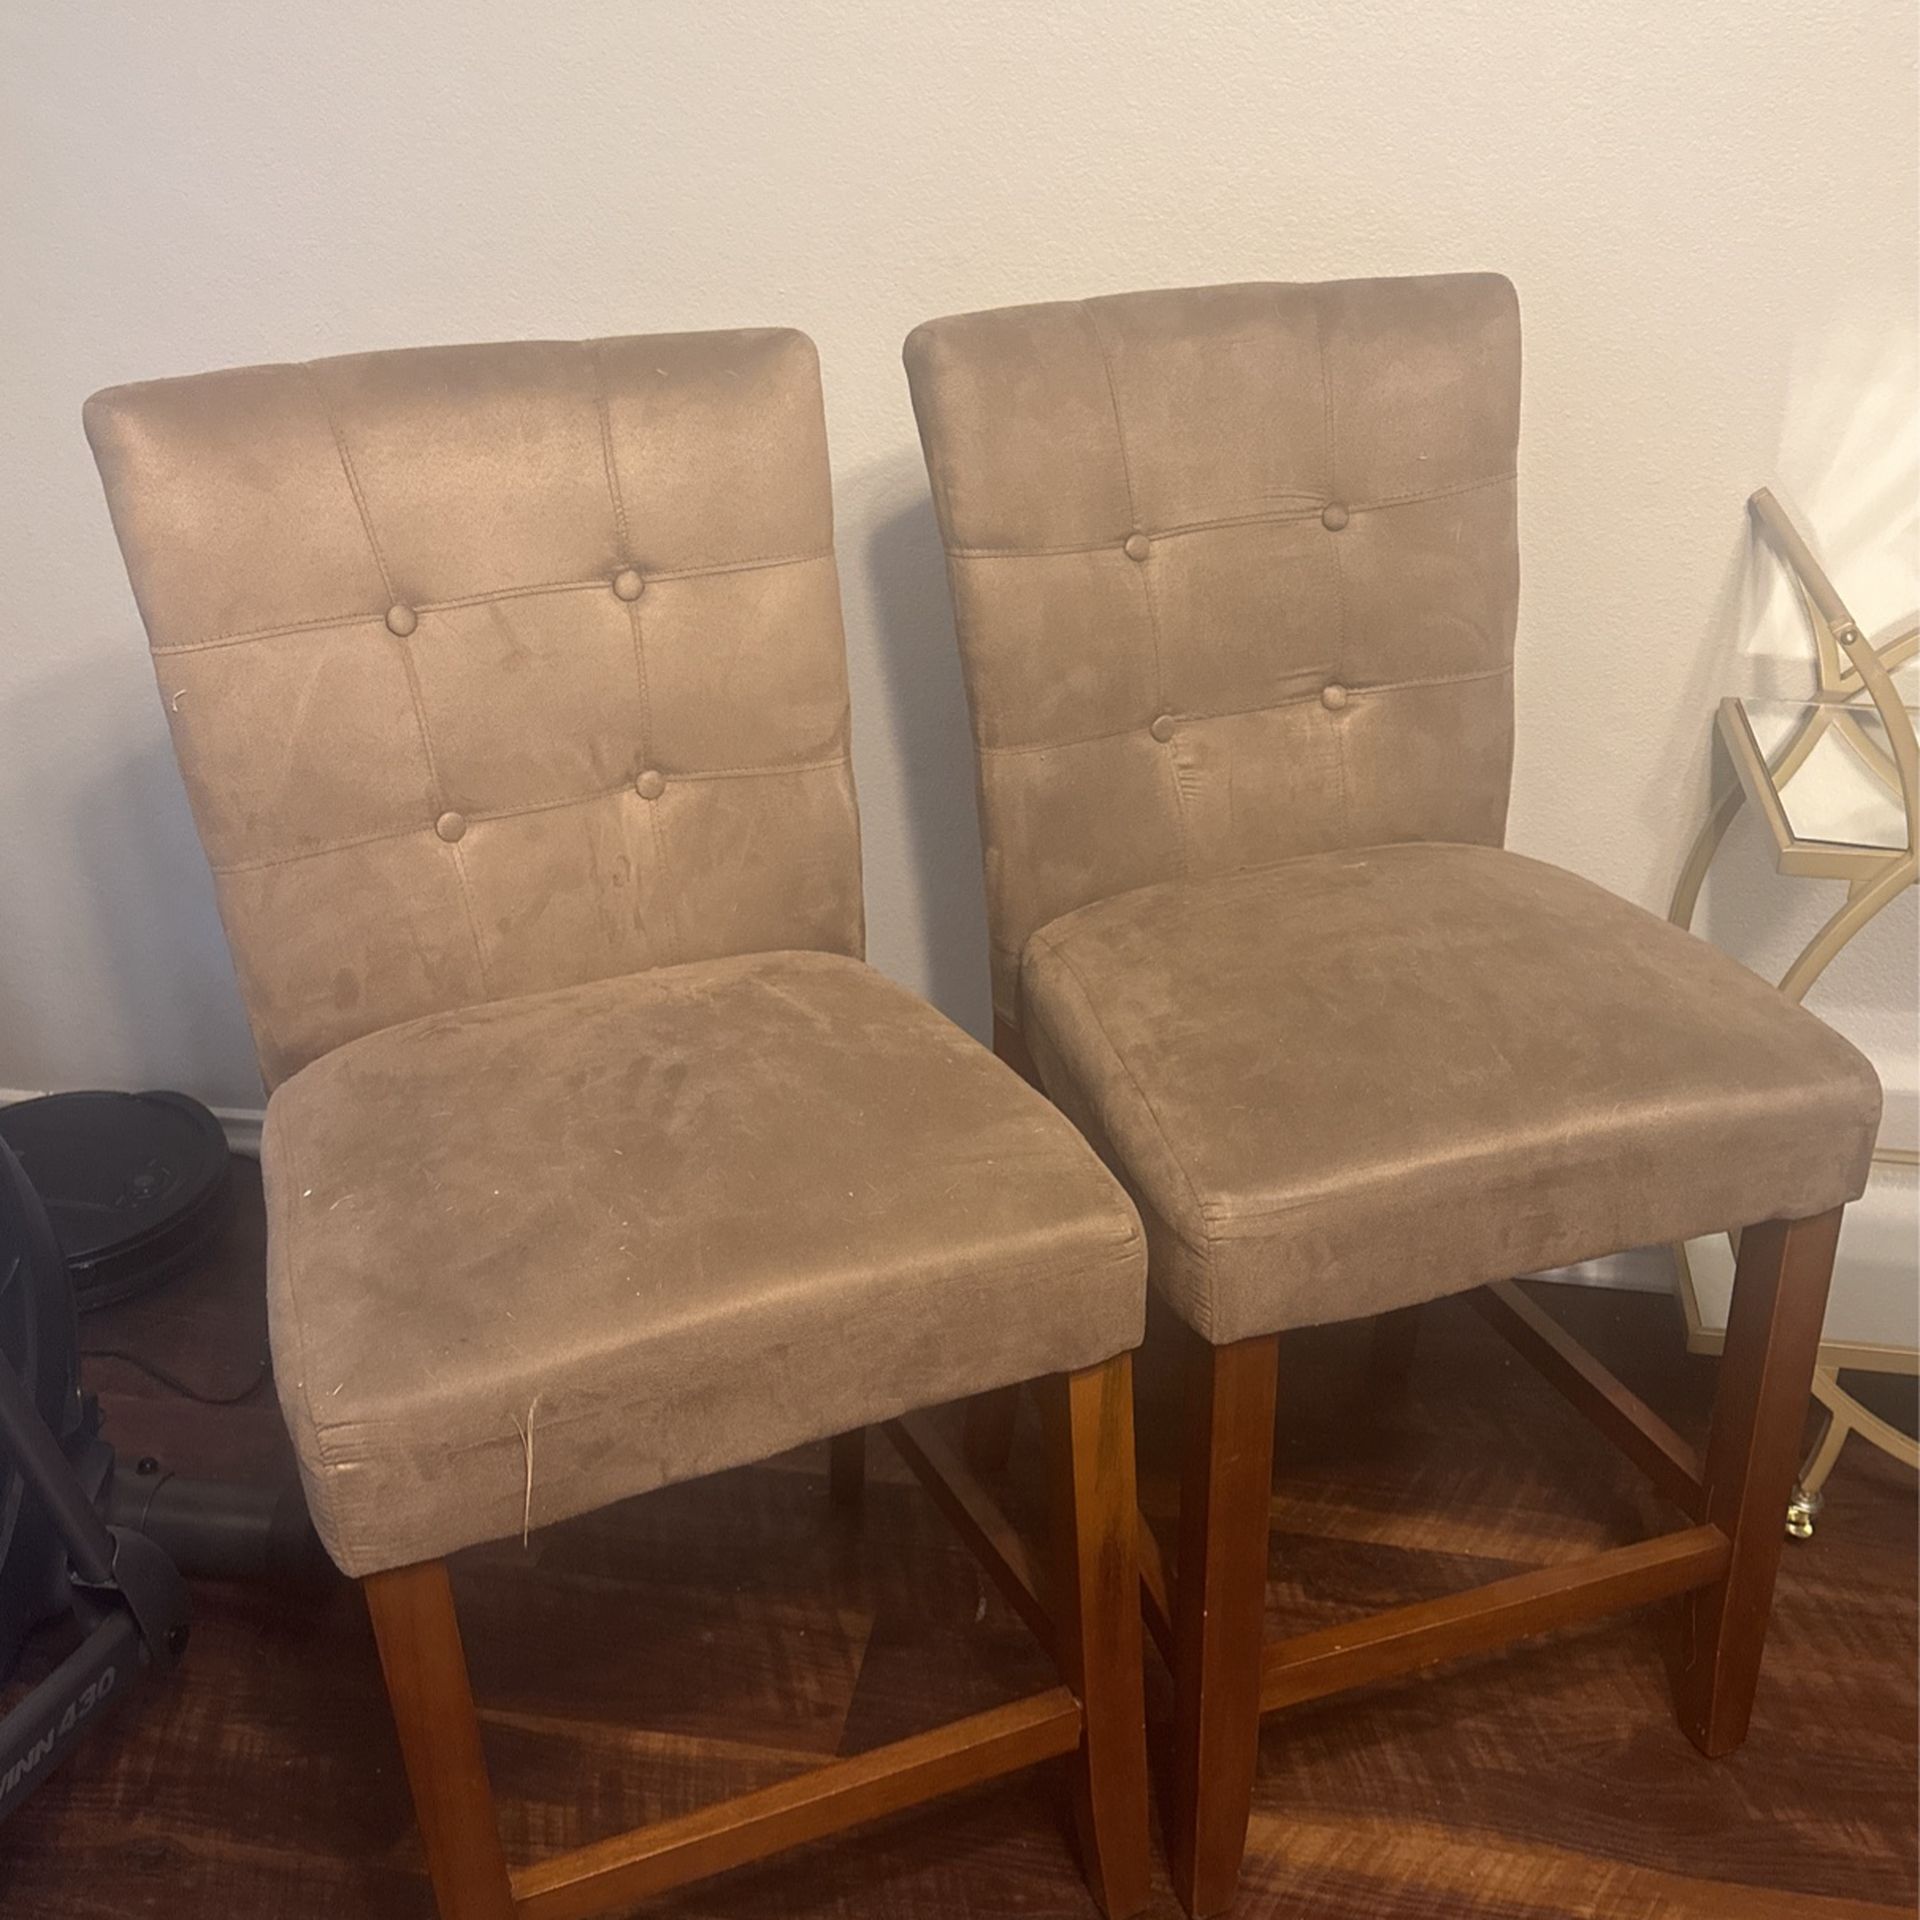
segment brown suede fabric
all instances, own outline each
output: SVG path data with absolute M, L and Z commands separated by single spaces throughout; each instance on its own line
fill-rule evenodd
M 1214 874 L 1340 845 L 1427 838 L 1499 843 L 1505 826 L 1511 746 L 1511 667 L 1517 585 L 1514 483 L 1520 338 L 1512 288 L 1494 275 L 1307 285 L 1250 285 L 1149 293 L 960 316 L 916 328 L 905 355 L 947 551 L 975 730 L 997 1013 L 1018 1024 L 1017 960 L 1030 934 L 1065 911 L 1157 879 Z
M 338 1564 L 356 1575 L 520 1531 L 529 1494 L 534 1525 L 956 1396 L 1104 1359 L 1139 1342 L 1144 1309 L 1144 1250 L 1134 1213 L 1089 1148 L 1044 1098 L 931 1008 L 859 962 L 834 956 L 778 953 L 681 966 L 428 1017 L 340 1047 L 279 1088 L 269 1109 L 270 1282 L 277 1376 L 319 1528 Z
M 96 396 L 86 411 L 272 1093 L 262 1154 L 270 1203 L 269 1292 L 276 1377 L 321 1538 L 351 1575 L 424 1559 L 925 1404 L 1109 1358 L 1140 1338 L 1145 1252 L 1129 1201 L 1060 1114 L 935 1012 L 864 967 L 858 841 L 818 365 L 802 335 L 754 332 L 416 350 L 159 382 Z
M 269 1086 L 345 1040 L 439 1009 L 748 949 L 861 950 L 863 931 L 846 686 L 817 358 L 804 335 L 773 331 L 437 348 L 234 370 L 110 390 L 87 403 L 86 424 L 154 652 L 157 674 Z
M 1732 961 L 1573 877 L 1505 853 L 1517 575 L 1514 481 L 1521 344 L 1513 289 L 1496 275 L 1178 290 L 957 316 L 917 328 L 905 356 L 947 552 L 976 739 L 997 1014 L 1022 1033 L 1047 1088 L 1130 1186 L 1147 1218 L 1154 1284 L 1214 1342 L 1384 1310 L 1519 1272 L 1707 1230 L 1820 1212 L 1861 1192 L 1880 1104 L 1876 1077 L 1855 1050 Z
M 1125 1174 L 1148 1219 L 1156 1285 L 1195 1328 L 1215 1343 L 1390 1309 L 1494 1279 L 1773 1217 L 1807 1217 L 1857 1197 L 1866 1180 L 1882 1099 L 1872 1066 L 1840 1036 L 1727 955 L 1570 873 L 1496 848 L 1405 844 L 1308 856 L 1222 878 L 1139 888 L 1059 919 L 1030 941 L 1022 970 L 1026 1036 L 1047 1085 Z

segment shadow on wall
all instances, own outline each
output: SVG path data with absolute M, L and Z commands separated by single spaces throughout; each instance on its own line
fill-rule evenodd
M 132 684 L 115 684 L 96 658 L 33 681 L 12 717 L 17 725 L 42 740 L 128 741 L 123 754 L 89 757 L 70 814 L 48 825 L 66 842 L 67 858 L 41 871 L 61 872 L 71 893 L 51 917 L 80 931 L 76 951 L 56 956 L 73 990 L 65 1004 L 87 1032 L 44 1035 L 34 1050 L 50 1061 L 117 1060 L 133 1085 L 159 1084 L 185 1060 L 196 1064 L 194 1093 L 214 1104 L 253 1108 L 265 1103 L 211 881 L 155 695 L 142 638 L 127 639 Z M 143 695 L 151 716 L 144 725 L 102 728 L 101 709 L 117 700 L 137 702 Z M 32 899 L 14 899 L 8 911 L 31 923 Z M 34 1078 L 71 1085 L 74 1077 L 44 1070 Z
M 265 1095 L 208 869 L 167 735 L 146 737 L 136 752 L 100 771 L 75 830 L 81 871 L 102 876 L 90 904 L 124 1019 L 144 1039 L 128 1051 L 159 1061 L 204 1062 L 217 1103 L 248 1109 L 265 1106 Z M 165 950 L 168 962 L 153 979 L 143 957 Z M 123 934 L 130 924 L 138 935 L 131 949 Z
M 969 716 L 948 598 L 944 555 L 922 467 L 917 460 L 886 461 L 864 478 L 868 505 L 865 579 L 850 584 L 849 625 L 862 613 L 885 706 L 885 726 L 879 729 L 896 761 L 897 804 L 862 808 L 874 959 L 890 973 L 920 981 L 929 999 L 978 1038 L 991 1040 L 991 1017 L 980 844 Z M 855 735 L 861 732 L 856 688 Z

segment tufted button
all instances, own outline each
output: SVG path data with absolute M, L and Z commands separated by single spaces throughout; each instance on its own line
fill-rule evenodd
M 1322 689 L 1320 697 L 1323 707 L 1331 711 L 1337 711 L 1346 707 L 1349 700 L 1348 690 L 1340 683 L 1330 683 Z
M 1137 562 L 1145 561 L 1150 551 L 1150 540 L 1143 534 L 1137 532 L 1130 535 L 1124 543 L 1124 551 L 1129 558 Z
M 457 842 L 463 837 L 467 829 L 467 821 L 464 815 L 456 811 L 448 811 L 439 816 L 435 823 L 435 832 L 445 841 L 450 843 Z
M 1323 527 L 1330 531 L 1339 531 L 1347 526 L 1349 519 L 1348 508 L 1337 502 L 1326 505 L 1321 516 Z
M 413 633 L 417 626 L 417 615 L 411 607 L 397 602 L 386 611 L 385 623 L 389 631 L 398 637 L 405 637 Z
M 640 598 L 644 589 L 644 579 L 636 569 L 626 568 L 615 575 L 611 583 L 614 594 L 623 602 L 632 602 Z
M 1174 737 L 1175 723 L 1171 716 L 1162 714 L 1150 723 L 1149 732 L 1156 741 L 1167 742 Z
M 637 777 L 634 784 L 636 793 L 642 798 L 649 801 L 657 799 L 664 793 L 666 785 L 665 777 L 657 770 L 649 769 L 641 772 Z

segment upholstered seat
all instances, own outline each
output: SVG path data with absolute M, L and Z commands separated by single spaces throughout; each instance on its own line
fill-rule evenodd
M 1141 887 L 1055 920 L 1028 941 L 1021 972 L 1022 1027 L 1049 1090 L 1128 1175 L 1150 1223 L 1156 1283 L 1184 1318 L 1214 1343 L 1388 1310 L 1496 1279 L 1763 1218 L 1816 1215 L 1858 1193 L 1872 1149 L 1881 1093 L 1870 1064 L 1837 1034 L 1729 957 L 1566 871 L 1498 849 L 1444 844 L 1404 844 L 1309 856 L 1220 878 Z
M 1139 1341 L 1143 1250 L 1134 1213 L 1082 1140 L 1019 1077 L 913 995 L 851 958 L 792 952 L 697 963 L 430 1016 L 344 1045 L 291 1079 L 272 1098 L 266 1140 L 275 1372 L 303 1460 L 311 1507 L 336 1560 L 352 1574 L 449 1551 L 684 1479 L 990 1387 L 1093 1364 Z

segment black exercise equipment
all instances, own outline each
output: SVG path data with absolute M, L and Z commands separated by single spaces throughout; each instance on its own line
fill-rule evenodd
M 308 1575 L 325 1564 L 296 1488 L 258 1490 L 183 1481 L 144 1460 L 132 1476 L 117 1471 L 112 1450 L 101 1436 L 98 1405 L 80 1389 L 76 1305 L 68 1263 L 45 1205 L 5 1139 L 0 1136 L 0 1685 L 9 1677 L 31 1633 L 69 1615 L 82 1636 L 58 1666 L 0 1716 L 0 1821 L 42 1782 L 73 1746 L 146 1678 L 170 1670 L 187 1646 L 188 1608 L 182 1572 L 207 1576 Z M 122 1282 L 137 1274 L 137 1263 L 126 1261 L 117 1269 Z

